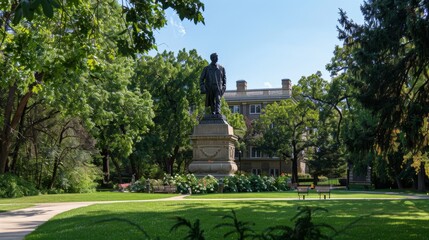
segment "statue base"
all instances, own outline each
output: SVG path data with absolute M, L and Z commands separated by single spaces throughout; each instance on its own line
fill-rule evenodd
M 238 168 L 234 161 L 235 147 L 235 142 L 237 141 L 237 137 L 233 133 L 233 128 L 227 123 L 225 117 L 222 115 L 219 114 L 215 115 L 206 115 L 194 129 L 193 134 L 191 137 L 193 148 L 193 160 L 187 169 L 197 177 L 203 177 L 209 175 L 211 175 L 217 178 L 222 178 L 226 176 L 233 176 Z

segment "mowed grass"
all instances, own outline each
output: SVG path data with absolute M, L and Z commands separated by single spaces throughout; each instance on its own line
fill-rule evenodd
M 253 229 L 259 232 L 268 227 L 279 225 L 293 226 L 291 219 L 297 212 L 297 207 L 301 206 L 322 207 L 327 209 L 329 213 L 319 213 L 313 217 L 314 223 L 328 223 L 340 232 L 334 239 L 427 239 L 429 230 L 429 200 L 399 200 L 393 199 L 391 200 L 356 200 L 280 201 L 248 201 L 244 200 L 238 201 L 225 200 L 213 201 L 170 201 L 99 204 L 66 212 L 55 217 L 41 226 L 34 232 L 27 236 L 25 240 L 45 239 L 74 239 L 145 239 L 139 227 L 143 228 L 152 238 L 158 237 L 162 239 L 182 239 L 186 234 L 184 230 L 170 233 L 170 229 L 175 222 L 174 217 L 179 216 L 187 218 L 193 222 L 199 218 L 202 226 L 206 239 L 224 239 L 223 234 L 230 230 L 225 228 L 213 229 L 216 225 L 225 221 L 221 217 L 230 213 L 231 209 L 235 210 L 240 221 L 255 222 Z M 229 239 L 236 239 L 236 237 L 230 237 Z
M 5 205 L 0 205 L 0 213 L 3 212 L 15 210 L 29 207 L 33 206 L 33 204 L 3 204 Z
M 117 201 L 138 200 L 142 200 L 159 199 L 172 197 L 180 195 L 178 194 L 150 194 L 146 193 L 112 192 L 95 192 L 93 193 L 67 194 L 49 194 L 45 195 L 31 196 L 19 198 L 0 198 L 0 204 L 11 204 L 34 203 L 45 203 L 68 202 L 82 202 L 105 201 Z
M 293 191 L 279 192 L 240 193 L 206 194 L 201 194 L 189 196 L 186 198 L 199 199 L 225 199 L 248 198 L 294 198 L 298 199 L 298 195 L 297 192 L 292 190 Z M 331 193 L 331 199 L 342 198 L 340 199 L 346 198 L 351 199 L 355 198 L 364 199 L 375 199 L 379 198 L 386 199 L 390 199 L 411 198 L 417 196 L 427 196 L 422 194 L 403 193 L 397 192 L 398 193 L 370 192 L 356 192 L 352 191 L 332 190 Z M 310 190 L 308 195 L 304 195 L 306 199 L 319 199 L 319 194 L 314 190 Z M 328 194 L 324 194 L 328 198 Z M 322 194 L 321 198 L 325 197 Z

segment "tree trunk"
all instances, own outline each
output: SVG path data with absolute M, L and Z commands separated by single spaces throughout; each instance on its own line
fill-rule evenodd
M 122 173 L 118 160 L 113 160 L 112 158 L 112 161 L 115 167 L 118 174 L 119 183 L 121 184 L 123 183 L 122 176 L 121 171 Z
M 313 174 L 313 182 L 314 186 L 317 186 L 319 180 L 318 176 L 319 177 L 317 174 Z
M 421 162 L 420 167 L 420 169 L 418 173 L 417 182 L 417 190 L 421 192 L 425 192 L 426 188 L 425 187 L 425 176 L 426 178 L 425 170 L 425 166 L 424 162 Z
M 20 122 L 18 130 L 19 137 L 16 142 L 15 145 L 12 156 L 12 161 L 10 165 L 10 171 L 16 174 L 17 172 L 16 166 L 17 164 L 19 152 L 20 148 L 22 144 L 25 140 L 24 135 L 24 130 L 23 132 L 24 126 L 24 120 L 26 115 L 26 111 L 25 109 L 23 113 L 21 116 Z
M 33 93 L 31 89 L 40 82 L 37 80 L 36 82 L 28 86 L 30 90 L 19 100 L 16 110 L 14 114 L 12 114 L 13 110 L 13 104 L 17 88 L 17 84 L 16 83 L 9 88 L 8 98 L 4 113 L 4 118 L 3 129 L 0 136 L 2 140 L 1 139 L 0 162 L 0 174 L 5 172 L 8 164 L 8 158 L 11 144 L 12 140 L 11 132 L 16 129 L 19 123 L 24 112 L 28 102 Z M 44 74 L 35 73 L 36 80 L 42 79 Z
M 403 184 L 399 176 L 396 176 L 395 179 L 396 184 L 398 188 L 399 189 L 403 189 Z
M 55 157 L 54 163 L 54 167 L 52 173 L 51 179 L 49 185 L 49 189 L 52 189 L 54 185 L 57 174 L 60 161 L 60 157 L 56 156 L 58 157 Z
M 135 175 L 135 179 L 137 180 L 140 179 L 141 175 L 139 170 L 137 166 L 137 164 L 135 158 L 131 157 L 130 160 L 131 170 L 133 172 L 131 173 Z
M 104 148 L 101 153 L 103 161 L 103 184 L 108 184 L 110 181 L 110 176 L 109 159 L 109 153 L 108 149 Z
M 291 178 L 292 183 L 297 183 L 298 185 L 298 155 L 296 143 L 293 139 L 292 144 L 292 149 L 293 153 L 292 160 L 292 180 Z
M 11 129 L 11 119 L 13 108 L 13 104 L 17 87 L 16 82 L 14 85 L 9 88 L 8 98 L 6 104 L 6 106 L 4 110 L 4 118 L 3 127 L 0 138 L 1 138 L 0 155 L 0 174 L 6 172 L 6 167 L 8 163 L 9 147 L 10 149 L 11 139 L 11 135 L 10 137 Z

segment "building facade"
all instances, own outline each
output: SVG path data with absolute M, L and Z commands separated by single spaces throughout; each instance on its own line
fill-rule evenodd
M 292 92 L 291 79 L 282 79 L 282 88 L 252 89 L 247 89 L 247 82 L 244 80 L 240 80 L 236 82 L 236 90 L 229 90 L 225 92 L 224 97 L 230 108 L 233 113 L 239 113 L 244 115 L 246 121 L 253 121 L 259 118 L 263 108 L 272 103 L 291 98 Z M 282 173 L 291 173 L 291 162 L 282 160 L 277 157 L 271 157 L 264 153 L 264 149 L 259 149 L 254 146 L 247 146 L 247 149 L 240 155 L 236 153 L 235 161 L 240 171 L 251 173 L 259 175 L 277 176 Z M 299 168 L 305 170 L 305 162 L 303 159 L 299 164 Z M 300 169 L 299 172 L 303 172 Z

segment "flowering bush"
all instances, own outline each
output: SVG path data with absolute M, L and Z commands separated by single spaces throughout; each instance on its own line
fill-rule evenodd
M 249 180 L 251 184 L 251 188 L 253 192 L 262 192 L 267 191 L 267 186 L 265 182 L 266 179 L 265 179 L 258 175 L 251 175 L 249 178 Z
M 287 184 L 289 177 L 283 175 L 283 176 L 277 178 L 265 176 L 262 177 L 257 175 L 247 175 L 242 174 L 233 176 L 222 178 L 224 187 L 223 188 L 223 192 L 255 192 L 278 191 L 290 190 Z M 196 194 L 213 193 L 218 191 L 219 184 L 219 180 L 210 175 L 203 177 L 205 178 L 198 179 L 195 175 L 191 174 L 181 175 L 177 174 L 173 176 L 165 174 L 162 180 L 151 180 L 151 186 L 160 186 L 165 185 L 176 186 L 178 193 L 186 194 L 189 193 Z M 131 187 L 131 191 L 146 191 L 145 180 L 139 180 Z
M 136 181 L 132 184 L 131 184 L 129 188 L 131 190 L 129 191 L 136 192 L 147 192 L 146 185 L 146 181 L 143 177 L 142 179 Z

